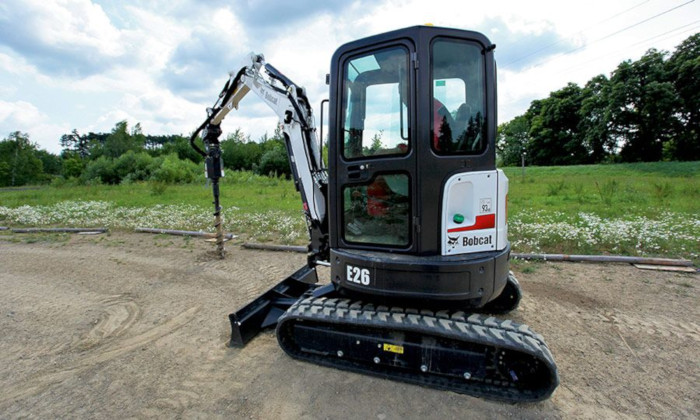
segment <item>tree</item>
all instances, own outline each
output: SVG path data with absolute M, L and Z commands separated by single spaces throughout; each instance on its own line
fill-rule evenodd
M 612 75 L 609 99 L 610 121 L 610 129 L 613 135 L 619 138 L 622 142 L 621 156 L 623 161 L 631 162 L 640 161 L 658 161 L 662 159 L 663 144 L 671 139 L 674 132 L 678 130 L 678 121 L 674 113 L 678 106 L 678 97 L 666 71 L 664 60 L 666 53 L 651 49 L 636 62 L 628 60 L 619 65 Z
M 259 165 L 256 168 L 256 172 L 261 175 L 269 175 L 274 174 L 279 176 L 283 174 L 289 179 L 291 175 L 291 170 L 285 146 L 276 142 L 275 146 L 265 152 L 261 157 Z
M 179 159 L 188 160 L 195 163 L 203 163 L 203 157 L 194 150 L 189 143 L 189 139 L 179 135 L 174 135 L 172 136 L 168 136 L 166 141 L 160 150 L 159 154 L 164 155 L 177 154 Z
M 616 142 L 610 130 L 610 112 L 609 107 L 610 83 L 606 76 L 602 75 L 598 75 L 589 81 L 583 88 L 581 106 L 579 111 L 580 121 L 578 129 L 582 136 L 581 138 L 589 156 L 590 163 L 598 163 L 603 162 L 610 156 L 616 153 Z
M 265 175 L 275 174 L 280 175 L 284 174 L 288 179 L 291 175 L 291 171 L 284 135 L 279 125 L 271 138 L 265 133 L 260 139 L 260 145 L 262 150 L 262 154 L 258 165 L 254 165 L 254 169 L 258 174 Z
M 541 165 L 603 162 L 611 160 L 636 161 L 657 161 L 663 159 L 688 160 L 700 160 L 700 77 L 700 34 L 695 34 L 682 42 L 667 61 L 668 53 L 650 49 L 637 61 L 628 60 L 620 63 L 610 77 L 599 75 L 589 80 L 582 90 L 571 83 L 561 90 L 551 93 L 548 98 L 533 101 L 524 116 L 528 126 L 530 162 Z M 498 147 L 505 164 L 513 164 L 517 140 L 513 136 L 514 125 L 509 123 L 499 126 Z M 522 128 L 522 120 L 516 126 Z
M 551 93 L 548 98 L 540 101 L 537 105 L 539 113 L 535 114 L 531 121 L 529 134 L 531 138 L 529 156 L 532 163 L 538 165 L 561 165 L 580 164 L 588 162 L 588 155 L 582 141 L 578 128 L 581 118 L 579 112 L 583 96 L 581 88 L 573 83 L 569 83 L 566 87 Z
M 106 139 L 103 148 L 103 154 L 108 157 L 112 158 L 116 158 L 130 150 L 139 151 L 140 148 L 136 138 L 129 134 L 127 121 L 121 121 L 116 124 L 114 128 Z
M 678 101 L 676 111 L 682 125 L 682 129 L 674 135 L 673 142 L 670 146 L 671 158 L 681 160 L 700 160 L 700 37 L 700 33 L 696 33 L 681 43 L 667 62 L 667 68 L 669 79 L 673 85 L 678 95 Z
M 385 130 L 380 130 L 372 136 L 371 142 L 369 147 L 365 147 L 363 153 L 365 156 L 369 156 L 373 155 L 379 151 L 383 148 L 382 140 L 383 132 Z
M 529 135 L 530 125 L 525 115 L 514 117 L 511 121 L 501 124 L 498 128 L 498 132 L 497 147 L 504 166 L 515 166 L 521 163 L 522 154 L 527 152 L 529 145 Z
M 143 134 L 141 124 L 137 123 L 132 129 L 131 134 L 132 150 L 136 152 L 144 149 L 146 145 L 146 136 Z
M 262 146 L 258 143 L 251 141 L 249 137 L 244 136 L 240 128 L 228 135 L 227 139 L 221 142 L 222 156 L 225 167 L 235 170 L 251 170 L 259 163 L 263 153 Z
M 62 148 L 62 155 L 76 154 L 82 159 L 86 159 L 90 154 L 90 138 L 86 135 L 80 135 L 76 128 L 71 133 L 62 135 L 60 139 L 60 143 Z
M 65 157 L 62 162 L 62 174 L 64 178 L 80 178 L 86 166 L 86 161 L 81 159 L 77 157 Z
M 62 171 L 62 161 L 60 157 L 41 149 L 35 152 L 36 157 L 41 160 L 44 174 L 49 175 L 60 175 Z
M 37 155 L 37 145 L 30 141 L 28 134 L 15 131 L 0 143 L 0 186 L 17 186 L 39 182 L 43 180 L 43 164 L 41 160 Z
M 104 154 L 104 150 L 107 139 L 111 134 L 109 133 L 98 133 L 90 132 L 87 134 L 89 154 L 90 159 L 95 159 Z

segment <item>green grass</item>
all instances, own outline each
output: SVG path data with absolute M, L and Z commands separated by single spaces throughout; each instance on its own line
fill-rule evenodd
M 509 201 L 509 235 L 515 252 L 609 253 L 613 254 L 659 256 L 700 260 L 700 162 L 654 163 L 557 167 L 527 167 L 524 179 L 520 168 L 504 168 L 510 180 Z M 149 227 L 211 230 L 213 210 L 211 188 L 202 181 L 196 184 L 176 185 L 137 183 L 127 185 L 47 186 L 34 190 L 0 190 L 0 225 L 102 225 L 113 228 Z M 221 197 L 226 229 L 250 240 L 302 244 L 306 242 L 306 227 L 302 216 L 300 199 L 291 181 L 258 176 L 247 172 L 228 172 L 221 185 Z
M 134 207 L 149 207 L 160 204 L 205 205 L 211 205 L 212 199 L 211 187 L 202 182 L 183 185 L 165 185 L 152 182 L 134 183 L 123 185 L 83 185 L 45 186 L 38 189 L 14 191 L 10 190 L 0 190 L 0 206 L 15 207 L 24 205 L 39 206 L 51 205 L 63 201 L 107 201 L 117 206 Z M 300 211 L 301 204 L 292 182 L 284 179 L 261 176 L 246 172 L 229 171 L 221 183 L 221 203 L 223 207 L 236 207 L 243 211 L 254 211 L 263 210 Z
M 582 211 L 604 217 L 621 217 L 638 216 L 657 217 L 667 211 L 696 215 L 700 213 L 700 162 L 658 162 L 652 163 L 555 167 L 527 167 L 523 180 L 521 168 L 503 168 L 510 181 L 509 206 L 512 215 L 533 209 L 572 215 Z

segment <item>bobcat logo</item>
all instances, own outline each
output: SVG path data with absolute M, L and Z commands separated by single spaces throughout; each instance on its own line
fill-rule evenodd
M 458 237 L 452 237 L 448 236 L 448 246 L 449 246 L 453 249 L 456 247 L 459 239 L 459 235 Z

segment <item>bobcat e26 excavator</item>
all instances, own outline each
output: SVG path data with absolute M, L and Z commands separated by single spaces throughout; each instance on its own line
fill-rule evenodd
M 191 143 L 206 159 L 207 175 L 213 183 L 217 229 L 221 232 L 218 180 L 221 176 L 220 123 L 251 90 L 279 115 L 295 184 L 301 196 L 310 236 L 307 265 L 229 317 L 232 328 L 231 346 L 242 347 L 262 329 L 275 326 L 279 344 L 291 357 L 327 366 L 488 398 L 513 402 L 542 400 L 550 396 L 559 382 L 554 360 L 542 337 L 524 325 L 477 313 L 505 313 L 516 308 L 521 297 L 520 286 L 508 269 L 510 250 L 506 222 L 508 179 L 495 165 L 496 109 L 496 70 L 492 44 L 484 35 L 475 32 L 419 25 L 347 43 L 336 51 L 331 61 L 329 120 L 329 161 L 326 169 L 307 93 L 258 55 L 251 55 L 250 63 L 231 75 L 203 124 L 192 134 Z M 316 267 L 322 265 L 330 266 L 330 283 L 319 286 Z M 201 131 L 206 152 L 194 143 Z

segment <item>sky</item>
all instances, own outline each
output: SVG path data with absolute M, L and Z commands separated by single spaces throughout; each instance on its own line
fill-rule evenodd
M 473 30 L 484 33 L 497 46 L 495 54 L 498 65 L 498 113 L 499 124 L 525 112 L 533 100 L 542 98 L 572 82 L 582 85 L 597 74 L 609 75 L 621 61 L 639 59 L 649 48 L 671 51 L 689 36 L 700 31 L 700 2 L 693 0 L 478 1 L 370 0 L 295 0 L 290 2 L 261 0 L 1 0 L 0 5 L 0 139 L 17 130 L 29 134 L 31 140 L 49 152 L 60 153 L 60 137 L 76 128 L 80 134 L 111 131 L 117 122 L 126 120 L 131 128 L 139 122 L 145 134 L 190 134 L 205 118 L 206 108 L 213 104 L 228 77 L 228 72 L 239 69 L 250 52 L 263 53 L 267 61 L 305 89 L 318 117 L 320 101 L 328 97 L 325 75 L 329 72 L 331 55 L 340 45 L 364 37 L 404 27 L 424 24 Z M 229 115 L 222 125 L 225 135 L 239 128 L 255 139 L 274 130 L 278 121 L 271 109 L 253 95 L 247 95 L 239 111 Z

